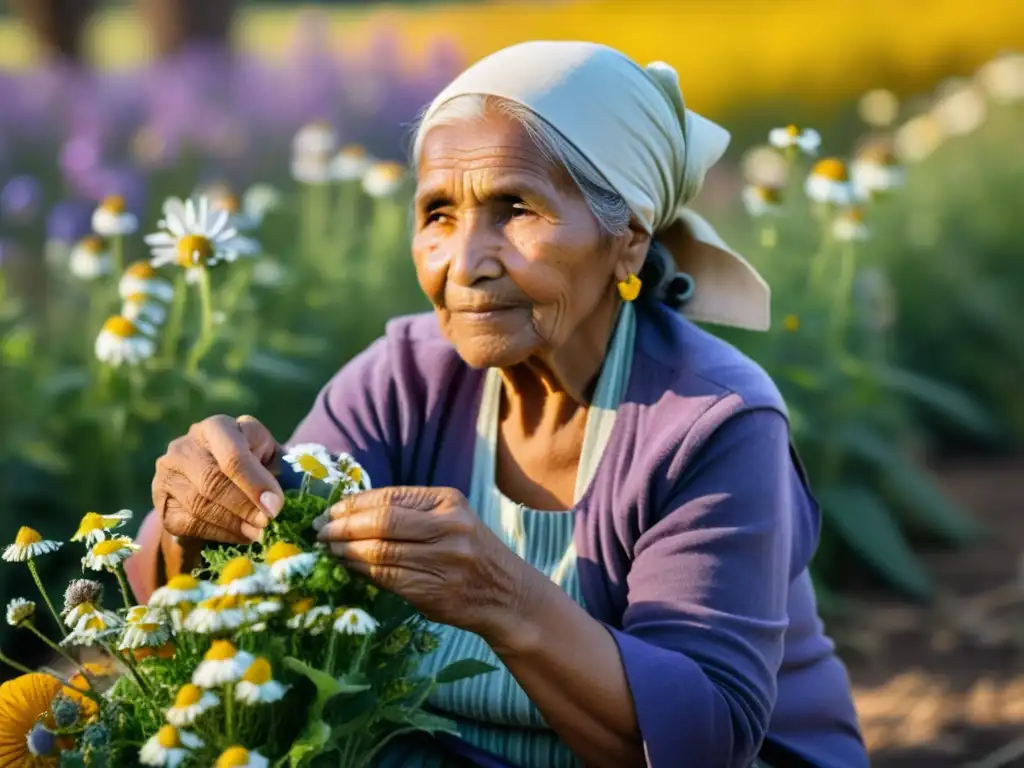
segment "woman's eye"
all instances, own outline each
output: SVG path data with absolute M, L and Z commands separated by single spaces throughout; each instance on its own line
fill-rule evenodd
M 449 218 L 447 214 L 435 211 L 428 214 L 426 220 L 427 225 L 438 223 L 446 223 Z
M 524 204 L 519 203 L 512 206 L 512 213 L 513 217 L 520 217 L 531 213 L 530 209 Z

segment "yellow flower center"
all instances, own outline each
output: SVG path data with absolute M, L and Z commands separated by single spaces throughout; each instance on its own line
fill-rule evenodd
M 395 162 L 385 162 L 375 165 L 373 171 L 375 176 L 381 180 L 390 182 L 400 180 L 404 172 L 403 166 Z
M 104 324 L 102 330 L 123 339 L 128 339 L 137 335 L 137 330 L 134 324 L 129 320 L 121 316 L 114 316 L 109 318 Z
M 92 550 L 93 554 L 97 556 L 107 556 L 115 554 L 119 552 L 125 548 L 124 541 L 120 539 L 112 539 L 100 542 L 95 545 Z
M 848 173 L 845 164 L 840 160 L 836 158 L 827 158 L 817 163 L 812 170 L 811 175 L 822 177 L 835 182 L 844 182 L 848 180 Z
M 239 212 L 241 206 L 237 196 L 230 192 L 224 192 L 216 196 L 215 201 L 215 207 L 230 214 L 235 214 Z
M 167 587 L 173 590 L 182 591 L 189 591 L 199 588 L 199 581 L 190 575 L 184 574 L 172 578 L 167 582 Z
M 305 473 L 317 479 L 322 480 L 328 476 L 328 472 L 327 467 L 312 455 L 304 454 L 298 458 L 297 462 L 301 470 Z
M 29 527 L 24 526 L 19 529 L 14 543 L 20 546 L 29 546 L 41 542 L 42 540 L 41 534 L 37 531 Z
M 179 691 L 175 699 L 174 706 L 180 708 L 190 707 L 198 704 L 202 696 L 202 690 L 196 685 L 190 683 L 183 686 Z
M 359 159 L 367 157 L 367 150 L 362 145 L 354 144 L 349 144 L 342 147 L 338 154 L 342 156 L 354 159 Z
M 292 616 L 298 616 L 309 612 L 313 607 L 315 603 L 314 598 L 302 598 L 291 604 L 290 610 Z
M 165 749 L 172 749 L 176 748 L 180 745 L 180 741 L 177 729 L 169 725 L 163 725 L 157 733 L 157 741 L 159 745 Z
M 862 223 L 864 220 L 864 214 L 861 208 L 854 207 L 845 212 L 844 218 L 853 223 Z
M 160 629 L 160 624 L 156 623 L 141 623 L 137 625 L 140 631 L 151 634 L 154 633 Z
M 267 659 L 260 657 L 255 660 L 250 666 L 244 675 L 243 680 L 255 685 L 264 685 L 272 679 L 272 668 L 270 663 Z
M 88 512 L 82 519 L 79 528 L 79 533 L 86 534 L 98 530 L 103 530 L 106 526 L 103 518 L 100 514 L 93 512 Z
M 354 612 L 349 615 L 347 621 L 350 626 L 355 627 L 360 623 L 360 616 Z
M 899 164 L 898 159 L 887 142 L 878 141 L 868 145 L 862 150 L 858 156 L 858 161 L 886 166 L 895 166 Z
M 800 329 L 800 320 L 798 316 L 794 314 L 787 314 L 783 321 L 783 325 L 786 331 L 795 332 Z
M 132 277 L 144 280 L 151 279 L 156 276 L 156 271 L 148 262 L 142 261 L 138 261 L 127 268 L 125 274 Z
M 768 186 L 755 186 L 756 195 L 765 203 L 776 205 L 781 204 L 782 200 L 782 192 L 779 188 Z
M 148 608 L 144 606 L 136 606 L 130 610 L 127 616 L 127 622 L 131 624 L 135 624 L 141 621 L 148 614 Z
M 249 764 L 250 758 L 248 750 L 242 747 L 231 747 L 221 754 L 215 764 L 215 768 L 243 768 Z
M 206 264 L 214 255 L 213 243 L 207 237 L 197 234 L 191 234 L 183 237 L 178 241 L 177 250 L 178 262 L 180 266 L 187 268 Z
M 349 469 L 348 474 L 351 479 L 358 484 L 361 484 L 363 476 L 362 470 L 358 466 L 354 466 Z
M 285 559 L 301 554 L 302 550 L 298 547 L 288 542 L 276 542 L 268 551 L 266 555 L 265 560 L 269 565 Z
M 786 133 L 791 137 L 795 138 L 799 136 L 801 132 L 799 128 L 795 124 L 790 124 L 785 128 Z
M 123 196 L 116 195 L 106 197 L 102 202 L 101 206 L 103 209 L 113 214 L 121 214 L 125 212 L 126 208 L 126 202 Z
M 102 253 L 104 245 L 104 240 L 100 237 L 95 235 L 91 235 L 83 238 L 79 243 L 80 248 L 96 255 Z
M 230 641 L 224 640 L 218 640 L 213 642 L 210 648 L 204 656 L 204 660 L 213 661 L 227 661 L 233 659 L 237 654 L 237 649 Z
M 124 300 L 127 305 L 128 304 L 141 305 L 146 303 L 150 298 L 144 293 L 137 292 L 129 295 Z
M 106 629 L 106 622 L 98 615 L 87 620 L 84 626 L 85 629 L 89 631 L 100 631 Z
M 239 557 L 232 560 L 226 565 L 221 573 L 219 581 L 219 585 L 226 585 L 236 580 L 252 576 L 255 572 L 255 566 L 249 558 L 245 557 Z

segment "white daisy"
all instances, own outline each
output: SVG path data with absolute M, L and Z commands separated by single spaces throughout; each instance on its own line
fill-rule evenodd
M 294 180 L 307 185 L 321 185 L 328 184 L 332 179 L 330 156 L 326 154 L 307 154 L 293 157 L 291 164 L 291 173 Z
M 168 723 L 179 728 L 185 727 L 193 724 L 199 716 L 220 704 L 219 698 L 214 693 L 206 691 L 189 682 L 180 688 L 171 707 L 166 711 L 166 719 Z
M 379 626 L 379 622 L 364 610 L 357 608 L 340 608 L 335 613 L 336 619 L 333 626 L 335 632 L 348 635 L 365 635 L 375 632 Z
M 107 319 L 96 339 L 94 350 L 97 359 L 106 364 L 116 367 L 126 364 L 134 366 L 152 357 L 157 350 L 153 338 L 157 329 L 140 319 L 133 320 L 117 315 Z
M 234 746 L 224 751 L 218 758 L 214 764 L 214 768 L 268 768 L 269 764 L 269 760 L 255 751 L 249 750 L 239 746 Z
M 331 615 L 331 607 L 324 605 L 316 606 L 314 598 L 306 597 L 298 600 L 290 604 L 289 609 L 290 617 L 286 623 L 289 628 L 296 629 L 314 630 L 311 634 L 320 634 L 323 630 L 323 619 Z
M 361 180 L 375 161 L 365 148 L 356 144 L 344 145 L 331 162 L 331 172 L 334 179 L 343 182 Z
M 255 221 L 257 225 L 262 224 L 267 214 L 281 207 L 282 203 L 282 195 L 277 189 L 266 183 L 254 184 L 254 185 L 247 189 L 243 196 L 242 203 L 242 211 L 250 220 Z
M 202 688 L 208 689 L 239 681 L 254 660 L 253 656 L 244 651 L 239 650 L 228 640 L 218 640 L 213 643 L 196 669 L 193 674 L 192 683 Z
M 171 638 L 171 628 L 163 622 L 149 621 L 131 623 L 127 626 L 118 650 L 131 650 L 141 648 L 161 647 Z
M 267 567 L 256 563 L 246 557 L 239 557 L 230 561 L 222 570 L 218 581 L 216 594 L 224 596 L 237 595 L 245 596 L 270 594 L 286 591 L 284 587 L 276 582 Z
M 96 617 L 101 618 L 107 626 L 113 627 L 121 625 L 121 619 L 113 612 L 97 607 L 93 602 L 83 602 L 73 608 L 64 615 L 65 624 L 72 629 L 77 629 L 85 626 L 89 619 Z
M 782 198 L 781 189 L 762 185 L 749 184 L 743 189 L 742 196 L 744 205 L 749 215 L 757 217 L 777 215 L 781 209 Z
M 240 232 L 252 230 L 259 226 L 260 221 L 252 217 L 244 210 L 241 202 L 231 189 L 225 187 L 215 190 L 211 195 L 211 210 L 215 212 L 220 211 L 226 211 L 229 216 L 228 224 Z
M 162 303 L 157 301 L 142 293 L 138 293 L 126 297 L 121 308 L 121 316 L 133 322 L 140 321 L 155 327 L 163 325 L 167 318 L 167 307 Z
M 60 645 L 75 646 L 91 646 L 97 642 L 119 631 L 117 625 L 110 623 L 100 614 L 95 614 L 89 617 L 83 618 L 71 633 L 62 641 Z
M 130 510 L 124 509 L 116 513 L 108 515 L 104 515 L 94 512 L 89 512 L 84 515 L 75 534 L 71 537 L 71 541 L 77 542 L 83 540 L 90 546 L 106 538 L 109 531 L 121 527 L 133 518 L 133 514 Z
M 22 526 L 16 535 L 15 542 L 7 547 L 2 556 L 3 560 L 10 562 L 24 562 L 49 553 L 55 552 L 62 546 L 61 542 L 43 539 L 39 532 L 26 526 Z
M 82 561 L 83 567 L 95 570 L 113 570 L 125 560 L 141 548 L 128 537 L 120 536 L 101 541 L 92 546 Z
M 151 248 L 153 256 L 150 264 L 155 267 L 174 264 L 186 269 L 198 267 L 211 267 L 224 261 L 234 261 L 239 255 L 255 253 L 258 249 L 254 241 L 239 235 L 236 229 L 230 226 L 228 212 L 223 210 L 213 211 L 208 198 L 202 196 L 198 201 L 188 200 L 184 202 L 176 198 L 168 199 L 164 205 L 164 219 L 157 224 L 164 230 L 146 236 L 145 241 Z
M 835 158 L 827 158 L 817 163 L 813 168 L 805 183 L 805 192 L 812 201 L 819 203 L 838 205 L 849 205 L 853 199 L 853 191 L 845 163 Z
M 139 760 L 143 765 L 167 768 L 176 768 L 190 756 L 190 751 L 200 748 L 205 745 L 202 739 L 191 732 L 180 730 L 172 725 L 163 725 L 143 746 L 139 753 Z
M 264 559 L 274 578 L 280 581 L 287 581 L 292 578 L 306 576 L 313 570 L 319 556 L 314 552 L 305 552 L 295 545 L 283 541 L 275 543 L 267 552 Z
M 105 198 L 95 210 L 92 217 L 92 228 L 97 234 L 108 237 L 129 235 L 138 230 L 138 220 L 136 216 L 127 210 L 126 202 L 123 197 L 115 195 Z
M 293 156 L 298 157 L 309 155 L 330 155 L 337 149 L 337 136 L 332 126 L 327 121 L 316 121 L 301 128 L 296 134 L 293 140 Z
M 30 620 L 34 617 L 36 610 L 36 604 L 32 601 L 22 598 L 14 598 L 8 604 L 6 612 L 6 618 L 9 625 L 13 627 L 19 627 L 25 622 Z
M 868 145 L 860 152 L 850 166 L 851 179 L 856 196 L 863 201 L 884 195 L 905 184 L 905 171 L 887 143 L 876 142 Z
M 113 258 L 111 253 L 101 237 L 93 235 L 84 238 L 74 245 L 70 253 L 68 264 L 69 270 L 73 276 L 81 280 L 88 281 L 110 274 L 113 270 Z
M 382 162 L 372 165 L 364 174 L 362 182 L 363 188 L 367 195 L 374 198 L 384 198 L 394 196 L 402 187 L 405 176 L 405 170 L 402 165 L 392 162 Z
M 288 687 L 273 679 L 271 663 L 266 659 L 258 656 L 251 664 L 235 688 L 235 696 L 237 700 L 249 705 L 264 703 L 272 703 L 281 700 L 287 691 Z
M 795 148 L 808 155 L 815 155 L 821 144 L 821 136 L 816 130 L 808 128 L 802 130 L 795 125 L 790 125 L 786 127 L 774 128 L 769 133 L 769 142 L 772 146 L 782 149 L 788 149 Z
M 863 212 L 858 208 L 851 208 L 839 214 L 834 221 L 832 227 L 832 233 L 836 240 L 842 242 L 854 242 L 867 240 L 869 236 L 869 230 L 863 219 Z
M 140 293 L 165 302 L 170 302 L 174 296 L 174 288 L 172 284 L 165 280 L 159 278 L 155 269 L 147 262 L 141 261 L 133 264 L 127 268 L 119 284 L 119 294 L 122 299 L 127 299 Z
M 343 477 L 336 464 L 325 447 L 314 443 L 305 443 L 292 446 L 282 459 L 289 463 L 295 471 L 300 472 L 330 485 L 334 485 Z
M 182 574 L 169 580 L 166 585 L 155 590 L 149 600 L 149 606 L 154 607 L 172 608 L 184 603 L 198 603 L 213 595 L 214 588 L 209 582 L 201 581 L 188 574 Z
M 367 491 L 372 489 L 370 477 L 364 468 L 348 453 L 342 452 L 333 457 L 337 469 L 351 481 L 356 491 Z
M 241 626 L 246 620 L 246 615 L 242 598 L 236 594 L 231 596 L 215 596 L 202 601 L 184 615 L 182 625 L 187 630 L 203 634 L 214 634 L 235 629 Z

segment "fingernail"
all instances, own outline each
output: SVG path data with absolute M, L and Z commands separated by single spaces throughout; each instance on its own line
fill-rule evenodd
M 313 529 L 318 532 L 324 527 L 327 521 L 327 518 L 325 514 L 321 514 L 314 519 L 312 525 Z
M 275 493 L 268 491 L 259 496 L 261 503 L 269 515 L 273 520 L 279 514 L 283 504 L 283 500 Z

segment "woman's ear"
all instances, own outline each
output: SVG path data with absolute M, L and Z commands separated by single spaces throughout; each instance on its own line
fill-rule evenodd
M 644 265 L 651 242 L 651 236 L 639 222 L 636 218 L 631 218 L 627 232 L 623 237 L 623 249 L 619 262 L 624 273 L 621 277 L 617 276 L 621 280 L 626 279 L 630 273 L 638 275 Z

